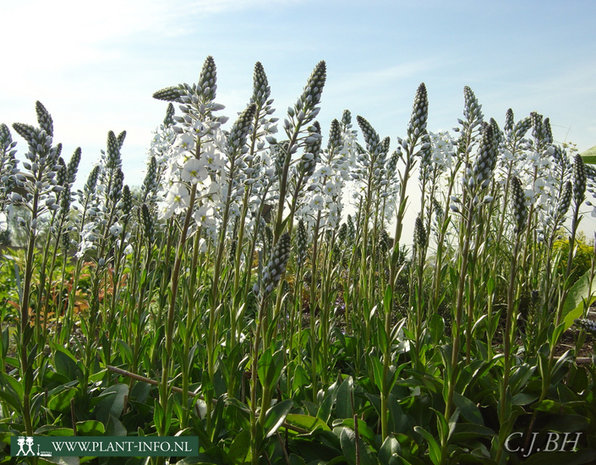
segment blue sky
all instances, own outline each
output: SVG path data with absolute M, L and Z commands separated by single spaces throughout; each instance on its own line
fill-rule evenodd
M 555 140 L 576 142 L 581 152 L 596 144 L 596 35 L 594 28 L 596 1 L 419 1 L 203 0 L 104 0 L 96 3 L 77 0 L 23 0 L 0 5 L 3 70 L 0 79 L 0 123 L 35 122 L 34 102 L 39 99 L 53 115 L 57 141 L 63 142 L 67 156 L 78 146 L 83 148 L 82 179 L 86 176 L 104 146 L 108 130 L 129 132 L 123 150 L 126 183 L 140 185 L 151 132 L 163 119 L 165 104 L 150 98 L 154 90 L 182 82 L 195 82 L 205 57 L 212 54 L 218 67 L 218 99 L 231 117 L 245 106 L 252 92 L 252 72 L 255 61 L 264 63 L 280 118 L 295 100 L 314 66 L 321 58 L 327 61 L 328 77 L 319 118 L 324 128 L 346 108 L 367 118 L 382 136 L 404 136 L 416 87 L 425 81 L 429 95 L 429 130 L 452 129 L 462 112 L 464 84 L 472 87 L 486 114 L 502 124 L 506 110 L 512 107 L 518 120 L 535 110 L 551 118 Z

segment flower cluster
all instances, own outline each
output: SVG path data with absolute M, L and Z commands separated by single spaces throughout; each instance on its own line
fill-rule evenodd
M 341 213 L 343 193 L 350 168 L 349 161 L 349 153 L 343 140 L 340 123 L 334 119 L 331 124 L 328 143 L 326 148 L 321 151 L 321 141 L 320 128 L 317 124 L 310 133 L 313 141 L 306 144 L 305 154 L 298 165 L 298 169 L 310 174 L 312 169 L 312 175 L 308 176 L 305 191 L 309 193 L 307 198 L 297 211 L 297 216 L 311 226 L 318 220 L 319 227 L 323 229 L 332 229 L 338 227 L 341 220 Z
M 595 336 L 596 336 L 596 322 L 592 320 L 584 318 L 582 319 L 578 319 L 574 320 L 575 325 L 585 330 Z
M 283 273 L 285 272 L 286 266 L 290 255 L 291 241 L 289 233 L 284 233 L 279 239 L 272 252 L 271 257 L 264 270 L 262 276 L 262 296 L 265 297 L 273 291 L 279 282 Z
M 37 233 L 39 217 L 45 212 L 58 210 L 57 198 L 64 187 L 57 182 L 57 175 L 61 168 L 60 157 L 62 146 L 59 144 L 53 147 L 53 131 L 52 118 L 43 105 L 37 101 L 36 106 L 39 127 L 18 123 L 13 124 L 14 130 L 28 142 L 28 151 L 25 155 L 26 160 L 22 164 L 24 172 L 17 172 L 12 167 L 13 175 L 10 182 L 16 189 L 11 193 L 10 200 L 12 204 L 25 206 L 30 211 L 30 221 L 28 224 L 23 217 L 20 222 L 23 226 L 28 225 L 33 234 Z
M 16 141 L 13 141 L 11 134 L 8 128 L 5 124 L 0 124 L 0 211 L 3 211 L 7 202 L 9 194 L 13 191 L 15 180 L 15 176 L 17 173 L 16 146 Z
M 451 168 L 454 162 L 456 149 L 455 142 L 450 133 L 446 131 L 443 131 L 435 133 L 430 132 L 429 134 L 431 149 L 431 160 L 434 167 L 435 165 L 440 172 L 445 172 Z
M 527 210 L 526 206 L 524 193 L 520 181 L 517 177 L 513 177 L 512 180 L 511 185 L 513 200 L 512 206 L 515 222 L 515 230 L 518 234 L 524 229 L 527 217 Z

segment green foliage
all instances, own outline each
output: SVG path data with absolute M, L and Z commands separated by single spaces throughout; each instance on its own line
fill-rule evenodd
M 595 254 L 594 245 L 590 243 L 586 240 L 585 235 L 580 234 L 576 239 L 574 247 L 573 267 L 570 277 L 570 283 L 573 284 L 590 269 Z M 560 254 L 560 260 L 558 266 L 557 271 L 562 275 L 567 268 L 569 251 L 569 241 L 564 239 L 558 239 L 553 246 L 554 252 Z
M 596 164 L 596 146 L 592 147 L 581 154 L 581 155 L 583 159 L 584 163 L 592 164 Z

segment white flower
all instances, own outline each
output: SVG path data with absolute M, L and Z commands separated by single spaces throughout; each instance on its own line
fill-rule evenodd
M 202 183 L 203 187 L 202 196 L 214 202 L 221 200 L 223 183 L 212 182 L 210 178 L 208 178 Z
M 191 184 L 195 184 L 204 180 L 208 177 L 208 173 L 203 163 L 199 160 L 195 158 L 190 158 L 184 165 L 182 169 L 181 175 L 181 179 L 184 181 L 190 182 Z
M 201 155 L 201 158 L 205 166 L 209 169 L 214 172 L 218 172 L 222 170 L 225 166 L 225 162 L 219 154 L 214 151 L 206 152 Z
M 330 177 L 333 173 L 332 169 L 328 166 L 326 165 L 322 165 L 317 171 L 314 176 L 316 178 Z
M 79 259 L 83 257 L 87 250 L 90 250 L 94 248 L 94 244 L 92 242 L 86 241 L 81 241 L 80 246 L 79 244 L 79 249 L 76 254 L 76 257 Z
M 199 251 L 200 253 L 204 253 L 207 251 L 207 247 L 208 243 L 207 242 L 204 238 L 200 238 L 199 241 Z
M 122 231 L 122 226 L 118 223 L 116 223 L 112 225 L 109 231 L 113 236 L 119 236 Z
M 193 135 L 187 133 L 179 134 L 176 140 L 175 147 L 179 148 L 179 150 L 184 151 L 193 151 L 195 144 L 195 139 Z
M 501 151 L 500 156 L 501 160 L 504 162 L 508 162 L 513 161 L 515 160 L 515 156 L 513 154 L 510 150 L 505 149 Z
M 311 208 L 315 211 L 322 209 L 324 206 L 324 198 L 320 195 L 316 195 L 311 201 Z
M 540 193 L 535 190 L 531 188 L 527 188 L 529 189 L 524 189 L 524 194 L 527 204 L 529 204 L 533 203 L 536 198 L 537 198 L 539 194 Z
M 164 200 L 160 206 L 160 217 L 166 219 L 170 217 L 175 213 L 180 213 L 189 205 L 190 195 L 188 190 L 185 185 L 178 183 L 174 183 L 170 188 Z
M 203 228 L 210 229 L 215 225 L 215 221 L 214 217 L 215 213 L 213 207 L 206 205 L 202 205 L 193 215 L 193 217 L 198 226 Z
M 171 189 L 168 194 L 165 200 L 169 200 L 173 204 L 179 207 L 184 207 L 188 206 L 189 196 L 189 192 L 185 185 L 179 184 L 175 184 Z

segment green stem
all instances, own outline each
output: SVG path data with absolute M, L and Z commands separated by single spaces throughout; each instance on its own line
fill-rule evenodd
M 160 425 L 156 425 L 160 436 L 166 436 L 167 422 L 165 418 L 168 411 L 169 389 L 169 373 L 171 361 L 174 329 L 176 301 L 178 289 L 178 285 L 181 262 L 185 251 L 185 244 L 192 214 L 197 191 L 197 185 L 193 184 L 190 194 L 190 198 L 178 244 L 171 280 L 171 292 L 170 303 L 167 316 L 167 323 L 165 337 L 165 353 L 162 362 L 162 372 L 160 390 L 160 402 L 164 417 L 163 421 Z M 207 405 L 211 402 L 209 398 Z

